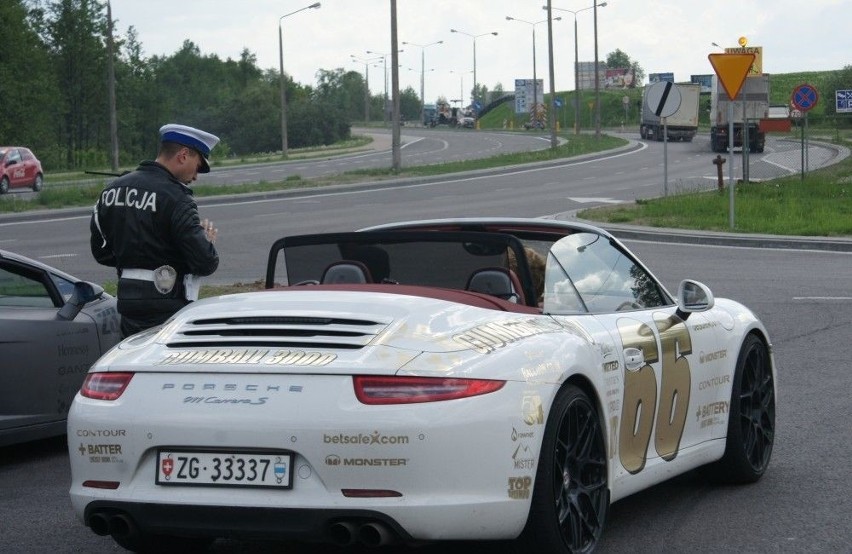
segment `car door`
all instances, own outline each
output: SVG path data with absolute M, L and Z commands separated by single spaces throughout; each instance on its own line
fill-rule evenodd
M 621 468 L 631 474 L 641 473 L 647 466 L 672 463 L 680 452 L 710 439 L 712 429 L 702 421 L 700 408 L 716 401 L 717 388 L 698 386 L 722 372 L 720 360 L 705 353 L 718 352 L 718 337 L 705 313 L 681 314 L 674 302 L 652 275 L 627 251 L 606 236 L 584 231 L 561 239 L 551 249 L 546 271 L 544 309 L 546 313 L 591 313 L 611 335 L 618 364 L 605 364 L 607 383 L 612 383 L 606 394 L 621 400 L 610 420 L 613 431 L 617 433 L 617 459 Z
M 8 153 L 5 162 L 7 166 L 6 171 L 10 183 L 10 187 L 14 187 L 21 186 L 26 183 L 26 172 L 20 151 L 16 148 L 11 148 Z
M 29 150 L 24 148 L 18 148 L 21 157 L 24 174 L 22 181 L 22 184 L 29 185 L 35 180 L 36 170 L 35 158 Z
M 50 425 L 61 424 L 65 419 L 70 405 L 90 366 L 100 354 L 97 330 L 91 316 L 81 313 L 72 321 L 57 320 L 57 313 L 64 301 L 55 284 L 46 271 L 4 258 L 0 263 L 0 359 L 4 360 L 0 366 L 0 445 L 11 435 L 27 437 L 31 433 L 36 437 Z

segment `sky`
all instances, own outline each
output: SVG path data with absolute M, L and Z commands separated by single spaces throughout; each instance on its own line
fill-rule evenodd
M 379 95 L 392 83 L 390 54 L 370 64 L 351 60 L 352 54 L 364 60 L 377 57 L 366 52 L 391 53 L 390 0 L 322 0 L 320 9 L 306 9 L 314 0 L 111 0 L 116 34 L 123 35 L 133 25 L 146 57 L 173 54 L 188 39 L 204 54 L 237 60 L 244 48 L 255 54 L 259 68 L 279 70 L 279 20 L 282 29 L 284 69 L 295 81 L 314 86 L 318 69 L 369 71 L 370 91 Z M 749 46 L 763 46 L 763 71 L 769 73 L 833 70 L 852 64 L 852 11 L 849 0 L 608 0 L 597 3 L 598 57 L 603 61 L 609 53 L 619 48 L 648 73 L 674 73 L 676 82 L 688 82 L 691 75 L 713 73 L 707 54 L 723 51 L 711 44 L 735 48 L 740 37 L 746 37 Z M 532 24 L 547 19 L 543 0 L 396 0 L 401 90 L 410 85 L 419 95 L 422 66 L 427 104 L 440 96 L 450 99 L 469 94 L 473 81 L 475 43 L 477 81 L 491 89 L 499 82 L 507 92 L 514 89 L 514 79 L 533 78 L 533 30 L 536 38 L 535 76 L 545 79 L 545 90 L 549 90 L 547 23 Z M 554 9 L 553 35 L 555 90 L 574 90 L 574 15 Z M 552 0 L 552 7 L 576 11 L 579 61 L 594 61 L 594 0 Z M 507 16 L 528 22 L 508 21 Z

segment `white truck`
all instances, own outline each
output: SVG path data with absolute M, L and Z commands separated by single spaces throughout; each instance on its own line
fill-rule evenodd
M 743 141 L 744 119 L 746 124 L 749 151 L 759 153 L 764 152 L 765 138 L 765 133 L 761 131 L 760 121 L 769 117 L 769 75 L 763 75 L 747 76 L 734 102 L 733 111 L 733 129 L 734 147 L 742 147 Z M 722 153 L 727 152 L 729 144 L 729 128 L 728 109 L 730 101 L 727 93 L 714 75 L 712 79 L 711 95 L 710 132 L 710 142 L 712 151 Z
M 696 134 L 698 126 L 700 85 L 696 84 L 678 84 L 677 86 L 681 94 L 681 105 L 673 115 L 668 117 L 666 123 L 669 141 L 680 140 L 690 142 Z M 640 136 L 644 139 L 663 141 L 664 126 L 660 117 L 655 114 L 647 104 L 646 98 L 650 85 L 644 88 L 642 103 L 642 117 L 640 125 Z

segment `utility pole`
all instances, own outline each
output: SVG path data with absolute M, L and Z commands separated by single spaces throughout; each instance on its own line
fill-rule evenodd
M 390 0 L 391 22 L 391 47 L 392 69 L 392 156 L 393 171 L 398 172 L 401 168 L 401 151 L 400 120 L 399 76 L 397 21 L 397 11 L 396 0 Z
M 108 35 L 107 39 L 108 51 L 108 97 L 110 121 L 110 159 L 112 172 L 117 173 L 119 168 L 119 159 L 116 102 L 115 83 L 114 56 L 113 21 L 111 13 L 111 2 L 108 0 L 107 3 Z

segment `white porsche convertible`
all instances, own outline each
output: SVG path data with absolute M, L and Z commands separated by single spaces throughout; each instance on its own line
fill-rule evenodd
M 773 445 L 775 418 L 775 369 L 767 330 L 750 310 L 734 301 L 717 298 L 700 282 L 685 279 L 674 296 L 622 245 L 605 231 L 580 224 L 534 219 L 460 219 L 392 224 L 356 232 L 285 237 L 271 247 L 264 291 L 206 299 L 189 305 L 164 325 L 128 338 L 97 361 L 74 401 L 68 420 L 72 507 L 91 530 L 137 552 L 203 545 L 219 537 L 257 537 L 379 546 L 441 540 L 516 540 L 525 552 L 575 553 L 593 550 L 603 531 L 610 503 L 699 466 L 714 480 L 751 483 L 766 471 Z

